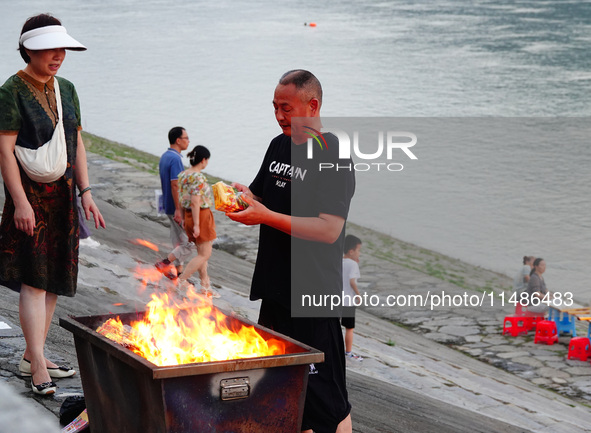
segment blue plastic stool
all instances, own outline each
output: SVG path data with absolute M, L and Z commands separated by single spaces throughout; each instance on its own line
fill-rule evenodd
M 558 336 L 560 333 L 571 334 L 572 337 L 576 337 L 576 330 L 575 323 L 576 317 L 568 314 L 569 313 L 562 313 L 556 312 L 554 316 L 549 320 L 553 320 L 556 323 Z

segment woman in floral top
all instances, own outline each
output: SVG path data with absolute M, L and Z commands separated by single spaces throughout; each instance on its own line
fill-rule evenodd
M 211 189 L 205 176 L 201 171 L 207 166 L 210 156 L 209 150 L 203 146 L 197 145 L 188 155 L 192 167 L 180 173 L 178 177 L 179 195 L 179 202 L 184 214 L 184 227 L 190 241 L 196 243 L 198 255 L 189 262 L 179 277 L 179 287 L 184 288 L 188 285 L 186 281 L 195 271 L 199 272 L 203 293 L 209 296 L 216 297 L 220 296 L 211 286 L 207 272 L 208 261 L 212 252 L 212 244 L 216 236 L 214 218 L 211 209 L 213 205 L 213 197 Z

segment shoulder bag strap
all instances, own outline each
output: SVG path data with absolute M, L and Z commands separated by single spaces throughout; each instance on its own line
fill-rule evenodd
M 60 89 L 57 77 L 54 77 L 54 88 L 56 100 L 57 109 L 58 113 L 58 123 L 57 127 L 61 124 L 63 124 L 63 111 L 61 99 Z

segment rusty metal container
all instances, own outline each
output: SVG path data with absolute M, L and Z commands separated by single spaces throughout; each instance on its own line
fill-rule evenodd
M 60 318 L 60 325 L 73 333 L 91 430 L 94 433 L 183 433 L 287 433 L 300 431 L 309 368 L 310 364 L 324 361 L 324 353 L 246 320 L 226 315 L 226 320 L 255 326 L 264 339 L 273 337 L 283 341 L 287 347 L 285 355 L 160 367 L 96 332 L 97 327 L 110 318 L 118 316 L 124 324 L 143 319 L 143 313 L 128 313 L 124 314 Z

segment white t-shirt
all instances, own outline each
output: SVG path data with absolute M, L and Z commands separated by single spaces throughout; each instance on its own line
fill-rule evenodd
M 343 306 L 354 306 L 353 298 L 356 294 L 351 285 L 349 280 L 353 279 L 358 280 L 356 279 L 360 277 L 360 273 L 358 263 L 351 259 L 347 258 L 343 258 Z

